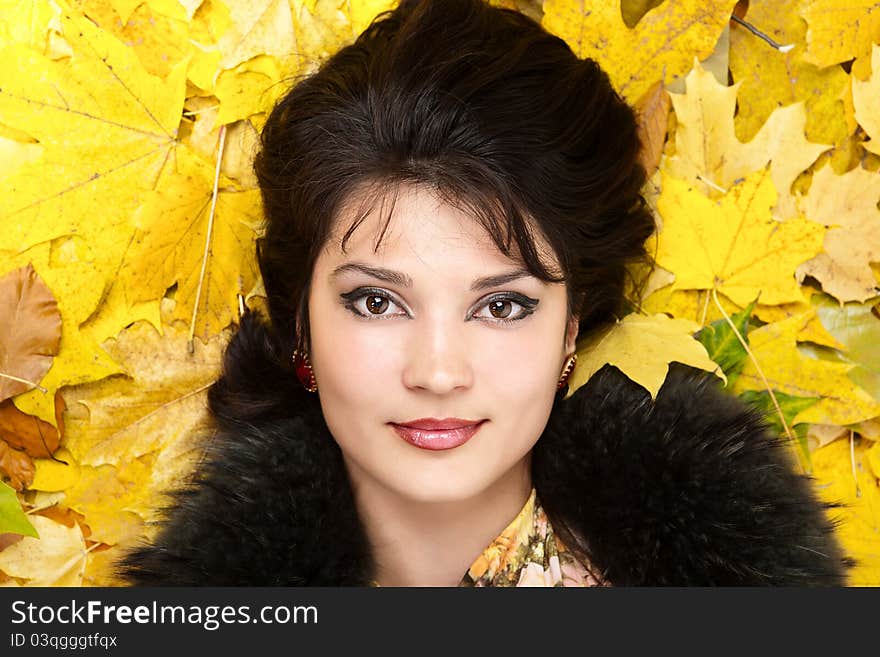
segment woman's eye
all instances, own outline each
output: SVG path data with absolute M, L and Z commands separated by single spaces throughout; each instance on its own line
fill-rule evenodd
M 371 291 L 355 290 L 355 291 L 341 295 L 345 307 L 358 316 L 370 318 L 386 318 L 394 316 L 400 313 L 390 313 L 385 312 L 392 306 L 397 307 L 398 305 L 385 293 L 378 291 Z
M 509 297 L 498 297 L 491 299 L 482 306 L 480 310 L 484 309 L 488 314 L 475 313 L 474 317 L 502 322 L 504 323 L 508 322 L 519 321 L 532 313 L 537 304 L 537 300 L 524 300 L 520 301 Z

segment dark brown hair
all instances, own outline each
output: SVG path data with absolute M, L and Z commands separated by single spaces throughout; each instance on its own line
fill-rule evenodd
M 580 334 L 612 320 L 623 311 L 626 265 L 647 257 L 642 244 L 655 227 L 640 193 L 646 175 L 637 158 L 640 147 L 633 110 L 616 93 L 605 74 L 593 60 L 577 58 L 566 43 L 520 12 L 491 6 L 480 0 L 402 0 L 396 9 L 379 15 L 354 43 L 339 50 L 314 73 L 298 82 L 272 111 L 264 127 L 255 167 L 262 193 L 266 223 L 264 236 L 258 243 L 258 259 L 267 295 L 271 325 L 281 353 L 292 353 L 299 323 L 298 347 L 309 344 L 307 301 L 311 272 L 342 208 L 354 198 L 364 201 L 341 246 L 377 202 L 392 208 L 401 183 L 426 186 L 443 200 L 474 215 L 507 257 L 519 257 L 530 272 L 541 280 L 566 283 L 569 313 L 580 315 Z M 536 228 L 551 245 L 563 270 L 560 278 L 544 267 L 535 244 Z

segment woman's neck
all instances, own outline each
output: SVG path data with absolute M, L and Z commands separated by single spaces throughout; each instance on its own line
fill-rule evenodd
M 371 545 L 376 566 L 373 580 L 381 586 L 411 587 L 416 586 L 457 586 L 465 572 L 486 547 L 519 514 L 531 491 L 530 459 L 526 458 L 490 487 L 471 499 L 454 502 L 422 503 L 404 499 L 372 479 L 360 478 L 354 490 L 357 507 Z

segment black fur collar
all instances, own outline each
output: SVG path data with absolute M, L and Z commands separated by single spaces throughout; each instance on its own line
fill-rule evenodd
M 560 535 L 578 537 L 594 566 L 614 585 L 842 585 L 851 560 L 845 557 L 807 477 L 797 474 L 786 444 L 766 432 L 757 415 L 717 388 L 715 377 L 675 364 L 656 400 L 610 365 L 604 368 L 567 400 L 558 398 L 533 456 L 533 475 L 539 498 Z M 261 321 L 248 313 L 226 353 L 224 374 L 208 396 L 217 428 L 208 445 L 208 457 L 193 485 L 174 493 L 165 524 L 154 542 L 129 551 L 118 563 L 118 575 L 136 585 L 368 585 L 373 564 L 339 451 L 323 420 L 316 397 L 304 392 L 284 365 Z

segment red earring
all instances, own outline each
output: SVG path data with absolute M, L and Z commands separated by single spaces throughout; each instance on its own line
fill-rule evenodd
M 567 383 L 573 370 L 577 360 L 577 354 L 573 354 L 568 360 L 562 374 L 557 386 L 557 390 L 562 389 Z
M 317 385 L 312 366 L 306 352 L 300 352 L 298 349 L 293 352 L 293 363 L 297 377 L 306 390 L 313 393 L 317 391 Z

